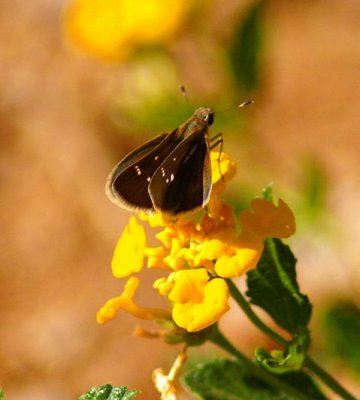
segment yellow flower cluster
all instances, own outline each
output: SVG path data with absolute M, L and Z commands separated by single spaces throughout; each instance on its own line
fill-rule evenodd
M 223 314 L 229 310 L 229 290 L 225 279 L 239 277 L 249 270 L 256 267 L 263 250 L 263 242 L 266 237 L 286 238 L 295 232 L 295 218 L 288 206 L 282 200 L 276 207 L 270 200 L 254 199 L 251 204 L 252 210 L 243 210 L 239 217 L 241 230 L 238 234 L 236 227 L 236 218 L 232 208 L 219 199 L 218 195 L 224 188 L 225 184 L 235 173 L 237 165 L 224 153 L 211 152 L 212 177 L 213 187 L 210 201 L 206 210 L 197 223 L 187 215 L 181 216 L 175 221 L 166 219 L 162 214 L 140 215 L 141 220 L 146 221 L 152 227 L 162 228 L 156 236 L 160 243 L 159 247 L 147 247 L 144 227 L 132 216 L 115 249 L 112 265 L 113 274 L 117 277 L 125 277 L 140 271 L 147 262 L 147 267 L 164 270 L 168 275 L 155 281 L 153 286 L 158 290 L 159 294 L 168 298 L 171 304 L 171 317 L 177 326 L 191 332 L 199 331 L 218 321 Z M 99 312 L 97 318 L 100 324 L 114 317 L 118 309 L 123 309 L 138 317 L 148 319 L 164 319 L 168 314 L 163 311 L 136 307 L 132 299 L 138 282 L 137 278 L 131 277 L 125 287 L 124 294 L 107 302 Z
M 85 52 L 99 58 L 110 60 L 122 60 L 128 57 L 135 47 L 155 44 L 166 41 L 179 27 L 189 7 L 189 0 L 69 0 L 65 8 L 63 22 L 65 36 L 69 42 Z

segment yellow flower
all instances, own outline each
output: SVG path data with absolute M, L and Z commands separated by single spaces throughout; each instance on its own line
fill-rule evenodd
M 260 199 L 252 199 L 251 206 L 254 211 L 245 210 L 240 213 L 240 223 L 243 231 L 250 231 L 257 234 L 264 239 L 267 237 L 282 238 L 286 238 L 295 233 L 295 218 L 292 212 L 285 202 L 279 199 L 278 206 L 275 206 L 270 200 Z
M 145 254 L 148 258 L 147 267 L 150 269 L 155 269 L 153 268 L 160 269 L 171 270 L 171 269 L 168 265 L 164 260 L 164 259 L 168 254 L 168 253 L 165 248 L 164 248 L 160 246 L 159 247 L 151 248 L 146 248 L 145 250 Z
M 168 319 L 169 313 L 166 311 L 155 309 L 148 308 L 144 308 L 139 306 L 134 303 L 133 298 L 138 287 L 140 282 L 138 278 L 132 276 L 127 282 L 121 295 L 112 299 L 108 300 L 102 308 L 98 311 L 96 319 L 99 324 L 103 324 L 109 320 L 114 318 L 119 310 L 123 310 L 129 313 L 138 318 L 150 320 L 163 319 Z
M 198 252 L 194 256 L 194 265 L 197 267 L 203 266 L 206 262 L 206 261 L 215 260 L 224 255 L 233 255 L 234 251 L 232 249 L 228 244 L 221 240 L 214 238 L 215 239 L 204 240 L 200 246 Z
M 236 240 L 230 247 L 235 254 L 229 255 L 225 253 L 218 258 L 215 264 L 215 272 L 220 276 L 224 278 L 234 278 L 242 275 L 251 269 L 255 268 L 259 260 L 263 250 L 263 242 L 257 235 L 250 232 L 242 232 Z
M 176 324 L 190 332 L 195 332 L 203 329 L 209 326 L 215 322 L 225 313 L 230 309 L 228 304 L 229 294 L 228 286 L 224 280 L 219 278 L 210 279 L 207 270 L 203 268 L 192 270 L 184 270 L 173 273 L 169 275 L 168 279 L 161 279 L 155 282 L 154 286 L 159 290 L 160 294 L 165 295 L 173 302 L 172 315 Z
M 236 220 L 233 209 L 232 207 L 225 203 L 216 196 L 212 196 L 210 200 L 208 207 L 208 213 L 204 213 L 197 228 L 200 232 L 204 232 L 208 236 L 222 230 L 230 228 L 233 231 L 235 231 L 236 224 Z
M 164 217 L 161 213 L 152 213 L 154 214 L 139 213 L 139 218 L 143 221 L 144 221 L 148 222 L 149 226 L 154 228 L 158 227 L 162 227 L 165 226 L 166 222 L 165 218 Z
M 136 220 L 135 217 L 131 217 L 128 224 L 125 228 L 115 248 L 111 266 L 112 268 L 113 275 L 118 278 L 126 277 L 127 276 L 134 272 L 138 272 L 142 269 L 144 262 L 144 253 L 146 242 L 146 237 L 144 229 Z
M 212 176 L 212 181 L 213 187 L 212 189 L 213 193 L 218 193 L 223 190 L 225 186 L 225 182 L 230 180 L 236 173 L 236 165 L 235 161 L 231 160 L 228 154 L 224 152 L 218 153 L 220 152 L 211 151 L 210 153 Z
M 127 58 L 136 46 L 150 45 L 166 41 L 180 26 L 189 7 L 189 0 L 82 0 L 69 0 L 64 11 L 64 34 L 69 41 L 84 52 L 106 60 L 121 60 Z
M 190 332 L 199 331 L 217 322 L 228 309 L 229 290 L 225 279 L 239 277 L 257 265 L 263 251 L 263 241 L 267 236 L 282 238 L 289 237 L 295 230 L 295 219 L 289 208 L 281 199 L 276 207 L 270 200 L 256 199 L 251 202 L 252 210 L 245 210 L 240 213 L 241 232 L 237 232 L 237 220 L 232 207 L 222 201 L 219 197 L 219 192 L 224 189 L 225 182 L 233 176 L 236 166 L 227 155 L 212 152 L 212 178 L 215 189 L 212 193 L 208 206 L 196 223 L 188 214 L 170 218 L 159 213 L 140 215 L 141 220 L 160 230 L 156 235 L 159 245 L 155 247 L 146 247 L 145 229 L 132 216 L 116 247 L 112 265 L 114 276 L 123 277 L 141 270 L 146 257 L 148 269 L 160 269 L 166 274 L 154 282 L 154 288 L 158 290 L 159 294 L 170 299 L 172 320 L 177 326 Z M 140 308 L 132 302 L 132 298 L 138 283 L 131 278 L 121 296 L 111 300 L 99 311 L 98 320 L 103 322 L 114 317 L 118 309 L 123 309 L 140 318 L 154 319 L 161 315 L 165 319 L 165 311 Z

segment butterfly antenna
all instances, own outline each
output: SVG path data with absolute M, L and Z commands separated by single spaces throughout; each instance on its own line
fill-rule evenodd
M 216 111 L 216 114 L 225 112 L 241 108 L 249 105 L 254 103 L 254 101 L 249 99 L 242 102 L 242 103 L 235 107 L 232 107 L 224 110 L 218 111 Z
M 254 103 L 254 101 L 250 99 L 249 99 L 247 100 L 246 100 L 239 105 L 238 106 L 237 108 L 241 108 Z
M 187 93 L 185 86 L 181 85 L 179 85 L 179 89 L 180 89 L 182 95 L 187 103 L 189 103 L 189 101 Z

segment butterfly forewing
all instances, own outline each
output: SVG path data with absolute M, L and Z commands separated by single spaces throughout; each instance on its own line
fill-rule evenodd
M 118 163 L 110 175 L 106 187 L 106 191 L 110 200 L 126 208 L 142 211 L 149 211 L 154 210 L 153 204 L 149 194 L 148 187 L 151 178 L 156 170 L 176 146 L 180 140 L 177 136 L 177 129 L 169 134 L 162 134 L 136 149 Z
M 124 208 L 151 213 L 157 211 L 175 215 L 191 211 L 204 206 L 208 203 L 212 186 L 209 153 L 208 130 L 214 121 L 214 112 L 212 108 L 206 107 L 199 107 L 190 118 L 169 134 L 163 134 L 142 145 L 127 156 L 114 168 L 107 181 L 106 189 L 109 199 Z
M 189 211 L 204 206 L 208 201 L 211 188 L 211 174 L 209 158 L 209 150 L 207 140 L 203 130 L 195 132 L 181 141 L 173 151 L 168 156 L 159 167 L 154 174 L 150 182 L 149 191 L 151 199 L 156 210 L 172 214 L 177 214 Z

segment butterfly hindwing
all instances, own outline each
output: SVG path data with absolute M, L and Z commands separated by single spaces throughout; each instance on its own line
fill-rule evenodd
M 208 143 L 203 131 L 200 130 L 183 139 L 161 164 L 157 169 L 152 178 L 149 187 L 149 192 L 154 206 L 157 211 L 166 212 L 172 214 L 177 214 L 185 212 L 201 207 L 207 203 L 210 194 L 211 186 L 211 175 Z
M 151 178 L 156 170 L 176 146 L 179 140 L 175 130 L 169 134 L 162 134 L 144 144 L 136 149 L 118 163 L 109 176 L 106 187 L 106 191 L 110 200 L 128 209 L 135 209 L 141 211 L 150 211 L 154 209 L 153 204 L 148 191 L 148 186 Z

